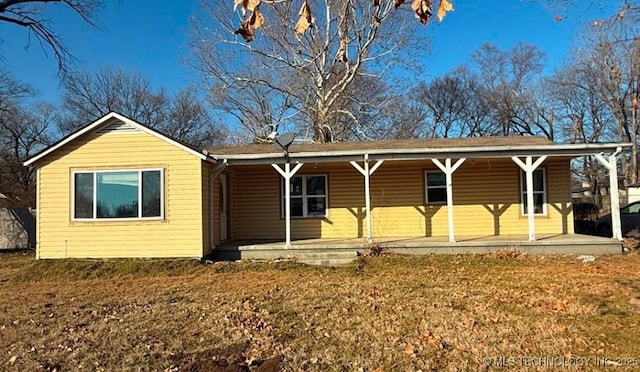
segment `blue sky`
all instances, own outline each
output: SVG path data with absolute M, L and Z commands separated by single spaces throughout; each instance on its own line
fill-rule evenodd
M 78 60 L 77 66 L 91 72 L 107 66 L 121 68 L 126 71 L 140 73 L 150 79 L 155 88 L 163 87 L 171 93 L 198 81 L 199 75 L 185 66 L 184 60 L 189 57 L 188 38 L 190 17 L 200 11 L 199 0 L 124 0 L 120 1 L 106 1 L 105 8 L 96 16 L 101 28 L 94 29 L 84 25 L 74 14 L 49 6 L 47 13 L 55 29 Z M 467 60 L 471 52 L 486 42 L 495 44 L 502 49 L 508 49 L 520 41 L 538 45 L 547 55 L 548 64 L 547 71 L 559 66 L 568 53 L 576 32 L 602 16 L 614 14 L 618 0 L 596 1 L 594 6 L 589 0 L 580 0 L 566 11 L 544 8 L 545 1 L 521 0 L 453 0 L 455 11 L 448 14 L 442 23 L 433 22 L 417 31 L 430 35 L 432 41 L 431 52 L 421 59 L 424 75 L 419 78 L 429 79 L 443 74 Z M 57 73 L 57 63 L 51 55 L 45 56 L 33 39 L 30 48 L 24 49 L 30 39 L 24 29 L 12 25 L 0 24 L 0 54 L 4 65 L 17 79 L 30 84 L 39 92 L 39 99 L 57 103 L 61 93 Z M 558 13 L 565 18 L 559 23 L 553 19 Z M 226 0 L 231 7 L 232 0 Z

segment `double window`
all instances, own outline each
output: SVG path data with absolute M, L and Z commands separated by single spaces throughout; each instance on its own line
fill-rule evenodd
M 163 218 L 164 213 L 163 192 L 163 171 L 159 169 L 150 169 L 148 170 L 104 171 L 79 171 L 73 173 L 73 219 L 79 220 L 98 219 L 154 219 Z
M 546 182 L 544 169 L 538 169 L 533 171 L 533 187 L 534 211 L 534 215 L 546 215 L 546 203 L 547 199 L 546 192 Z M 521 185 L 522 215 L 528 215 L 527 202 L 527 191 L 526 172 L 521 171 Z
M 327 175 L 300 175 L 298 176 L 293 176 L 290 181 L 290 205 L 291 217 L 327 217 Z M 285 190 L 284 183 L 282 183 L 281 197 L 282 201 L 282 216 L 284 216 L 285 206 Z
M 426 171 L 425 174 L 425 182 L 426 204 L 439 204 L 447 202 L 447 198 L 446 177 L 445 173 L 436 171 Z

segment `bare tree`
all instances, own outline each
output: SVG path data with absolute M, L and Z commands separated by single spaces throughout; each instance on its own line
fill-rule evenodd
M 34 93 L 31 87 L 14 79 L 8 71 L 0 68 L 0 113 L 5 113 L 16 109 L 21 103 L 24 98 L 31 97 Z
M 56 5 L 60 7 L 68 9 L 79 16 L 85 24 L 92 26 L 96 26 L 94 19 L 95 14 L 102 4 L 101 0 L 0 0 L 0 22 L 8 23 L 16 26 L 26 28 L 28 35 L 26 47 L 30 47 L 32 35 L 46 54 L 48 49 L 52 52 L 58 64 L 59 71 L 64 74 L 68 71 L 69 62 L 73 59 L 72 54 L 52 27 L 51 23 L 45 14 L 47 7 Z
M 167 107 L 166 120 L 161 126 L 161 130 L 173 138 L 176 138 L 192 145 L 201 147 L 224 143 L 227 129 L 219 122 L 214 122 L 209 114 L 202 101 L 198 98 L 194 89 L 187 88 L 178 92 L 172 99 Z
M 414 89 L 412 97 L 422 103 L 423 103 L 428 113 L 428 121 L 425 136 L 430 138 L 441 137 L 445 138 L 450 137 L 459 137 L 466 136 L 470 133 L 465 133 L 466 127 L 463 122 L 465 114 L 465 107 L 469 105 L 469 101 L 473 99 L 467 90 L 464 82 L 460 77 L 453 74 L 448 74 L 442 77 L 438 77 L 427 83 L 423 83 Z
M 565 67 L 556 71 L 550 79 L 551 85 L 550 98 L 555 101 L 557 119 L 560 123 L 563 136 L 569 143 L 595 143 L 603 141 L 614 141 L 618 140 L 615 118 L 609 107 L 601 98 L 601 94 L 597 85 L 593 84 L 595 74 L 600 73 L 590 69 L 586 69 L 579 65 L 568 63 Z M 601 202 L 598 197 L 600 184 L 607 184 L 606 172 L 595 158 L 591 156 L 586 156 L 575 160 L 572 169 L 574 176 L 578 179 L 587 181 L 595 203 L 601 207 Z
M 234 34 L 237 19 L 227 3 L 216 1 L 207 1 L 203 4 L 206 15 L 194 22 L 192 40 L 194 63 L 211 86 L 214 108 L 235 118 L 238 123 L 255 132 L 260 132 L 263 126 L 276 127 L 283 124 L 303 124 L 308 128 L 314 141 L 329 141 L 338 139 L 348 125 L 358 129 L 358 118 L 362 116 L 358 109 L 385 106 L 385 102 L 372 101 L 364 94 L 349 89 L 357 82 L 373 81 L 401 66 L 417 68 L 408 57 L 412 51 L 423 51 L 428 44 L 423 36 L 413 31 L 416 23 L 402 21 L 403 11 L 395 11 L 393 1 L 361 1 L 315 0 L 304 3 L 314 12 L 313 27 L 303 32 L 292 32 L 299 10 L 296 1 L 273 2 L 269 4 L 269 20 L 260 29 L 260 36 L 250 43 Z M 374 137 L 375 132 L 359 134 L 364 137 Z M 404 60 L 399 57 L 399 50 L 405 51 Z M 360 123 L 361 131 L 369 131 Z
M 571 62 L 581 73 L 589 78 L 588 83 L 599 96 L 599 100 L 608 107 L 616 123 L 617 140 L 633 143 L 629 158 L 622 157 L 622 168 L 626 181 L 630 183 L 637 183 L 639 172 L 637 143 L 639 139 L 640 124 L 637 114 L 640 95 L 640 41 L 631 37 L 634 31 L 620 22 L 615 28 L 592 28 L 584 37 L 581 50 L 572 57 Z
M 186 89 L 171 97 L 161 89 L 154 91 L 148 79 L 138 74 L 128 74 L 121 70 L 107 68 L 95 74 L 83 73 L 74 74 L 64 81 L 63 104 L 64 111 L 59 120 L 59 125 L 63 132 L 68 133 L 110 112 L 115 111 L 178 139 L 197 146 L 213 144 L 222 140 L 223 128 L 214 125 L 205 108 L 193 89 Z
M 35 202 L 35 178 L 32 169 L 23 167 L 21 161 L 37 152 L 52 142 L 53 130 L 52 119 L 56 109 L 52 106 L 45 104 L 36 104 L 27 108 L 24 104 L 25 99 L 31 97 L 32 93 L 31 88 L 15 80 L 5 71 L 0 71 L 0 191 L 9 201 L 12 206 L 33 206 Z
M 481 101 L 480 106 L 488 110 L 488 118 L 491 123 L 489 128 L 485 125 L 484 134 L 512 135 L 514 134 L 541 135 L 553 140 L 555 135 L 553 109 L 545 104 L 545 83 L 542 77 L 542 71 L 544 64 L 544 54 L 535 46 L 523 43 L 519 43 L 510 50 L 504 51 L 491 44 L 486 44 L 471 54 L 471 60 L 466 68 L 473 74 L 475 93 L 476 98 Z
M 64 90 L 62 97 L 65 114 L 60 124 L 61 129 L 66 132 L 71 132 L 79 127 L 97 119 L 112 111 L 118 112 L 135 120 L 154 127 L 165 121 L 166 107 L 169 103 L 169 98 L 163 90 L 156 92 L 152 90 L 149 80 L 139 74 L 129 74 L 120 69 L 106 68 L 94 74 L 86 72 L 78 72 L 67 78 L 63 83 Z

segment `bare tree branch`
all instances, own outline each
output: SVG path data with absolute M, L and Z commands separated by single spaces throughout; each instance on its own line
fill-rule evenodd
M 30 41 L 30 36 L 34 35 L 44 53 L 47 54 L 47 49 L 50 50 L 57 62 L 59 71 L 62 76 L 66 76 L 70 64 L 74 59 L 72 54 L 52 27 L 49 20 L 45 16 L 45 6 L 48 4 L 57 4 L 70 10 L 80 17 L 84 23 L 92 27 L 97 27 L 93 17 L 102 4 L 101 0 L 5 0 L 0 2 L 0 22 L 4 22 L 16 25 L 27 29 Z M 31 45 L 27 41 L 26 48 Z

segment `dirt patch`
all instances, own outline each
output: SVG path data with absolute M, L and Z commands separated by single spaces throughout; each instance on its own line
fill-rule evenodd
M 179 371 L 198 372 L 233 372 L 244 371 L 267 372 L 275 372 L 280 371 L 281 357 L 277 356 L 267 359 L 255 359 L 247 357 L 247 344 L 237 344 L 226 348 L 217 348 L 205 350 L 191 355 L 187 355 L 182 361 L 179 361 L 180 366 Z

